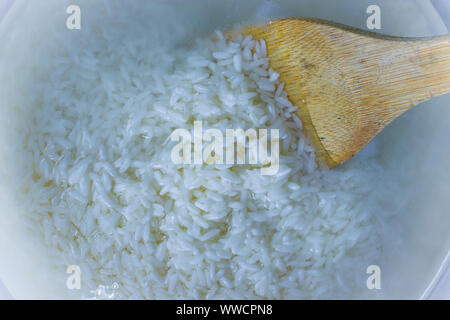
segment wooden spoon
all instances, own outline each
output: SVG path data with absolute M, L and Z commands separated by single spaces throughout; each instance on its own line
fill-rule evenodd
M 280 79 L 285 85 L 290 101 L 299 108 L 297 113 L 303 123 L 305 132 L 316 148 L 318 159 L 331 167 L 343 162 L 357 153 L 393 120 L 412 107 L 434 96 L 450 92 L 450 36 L 434 38 L 405 38 L 379 35 L 316 19 L 287 18 L 270 22 L 264 25 L 247 27 L 230 33 L 250 34 L 256 39 L 265 39 L 271 67 L 280 74 Z

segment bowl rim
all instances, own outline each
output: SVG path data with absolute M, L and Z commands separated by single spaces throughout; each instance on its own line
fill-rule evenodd
M 435 273 L 432 279 L 422 294 L 418 299 L 422 300 L 431 299 L 439 299 L 443 293 L 450 297 L 450 292 L 439 292 L 441 287 L 448 286 L 450 285 L 450 247 L 445 257 Z M 434 10 L 437 15 L 446 28 L 448 33 L 450 30 L 450 2 L 447 0 L 431 0 L 430 2 L 426 2 L 425 5 L 429 5 L 430 10 Z M 0 7 L 0 30 L 6 23 L 7 25 L 10 16 L 11 16 L 25 4 L 27 0 L 2 0 Z M 10 299 L 14 299 L 14 298 L 0 277 L 0 300 Z M 419 2 L 419 4 L 423 4 L 423 2 Z

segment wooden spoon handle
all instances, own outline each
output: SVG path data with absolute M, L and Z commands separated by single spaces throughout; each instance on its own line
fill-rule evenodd
M 388 107 L 392 111 L 396 111 L 391 115 L 394 117 L 421 102 L 435 96 L 450 92 L 450 35 L 426 40 L 398 38 L 389 37 L 382 40 L 367 39 L 366 43 L 361 43 L 362 38 L 358 38 L 359 46 L 363 46 L 364 55 L 358 55 L 360 63 L 352 78 L 360 84 L 363 89 L 355 95 L 361 98 L 364 105 L 380 105 Z M 373 70 L 378 70 L 374 74 Z M 370 70 L 372 72 L 364 72 Z
M 450 92 L 450 36 L 416 39 L 377 35 L 348 29 L 336 29 L 330 32 L 327 25 L 316 25 L 325 36 L 327 46 L 333 48 L 333 55 L 336 59 L 335 68 L 340 72 L 343 84 L 346 89 L 345 97 L 349 97 L 348 100 L 332 98 L 339 103 L 330 104 L 323 112 L 312 106 L 309 110 L 314 127 L 326 140 L 320 141 L 333 161 L 326 161 L 330 164 L 343 162 L 361 149 L 393 120 L 414 106 L 435 96 Z M 342 92 L 331 86 L 327 92 Z M 342 119 L 346 123 L 333 122 L 334 118 Z
M 265 39 L 271 66 L 278 72 L 292 103 L 299 107 L 296 114 L 302 119 L 304 132 L 315 146 L 317 157 L 331 167 L 346 160 L 358 152 L 394 119 L 407 110 L 421 102 L 430 98 L 450 91 L 450 36 L 435 38 L 404 38 L 380 35 L 317 19 L 301 18 L 288 18 L 272 21 L 264 25 L 242 28 L 239 33 L 250 34 L 257 39 Z

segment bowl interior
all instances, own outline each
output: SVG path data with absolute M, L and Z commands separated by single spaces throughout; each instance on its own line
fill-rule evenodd
M 444 95 L 423 103 L 402 116 L 385 129 L 362 153 L 369 153 L 376 147 L 383 170 L 379 185 L 374 186 L 374 190 L 389 190 L 390 185 L 400 186 L 401 192 L 394 194 L 386 193 L 378 200 L 396 212 L 391 215 L 383 242 L 383 259 L 373 263 L 381 266 L 382 274 L 382 298 L 420 298 L 425 293 L 450 249 L 450 217 L 447 212 L 450 205 L 450 168 L 448 144 L 450 111 L 450 95 Z M 367 17 L 366 8 L 371 4 L 378 4 L 382 11 L 382 28 L 379 33 L 415 37 L 445 34 L 447 29 L 429 1 L 400 0 L 396 1 L 352 0 L 341 1 L 293 0 L 250 0 L 244 1 L 192 0 L 188 9 L 183 1 L 171 1 L 174 12 L 181 12 L 191 19 L 191 37 L 206 35 L 216 28 L 226 29 L 238 23 L 254 23 L 287 16 L 317 17 L 364 29 Z M 29 298 L 68 297 L 67 290 L 54 282 L 55 276 L 42 257 L 40 243 L 24 240 L 22 227 L 8 196 L 8 164 L 0 169 L 0 214 L 4 223 L 0 224 L 0 278 L 15 298 Z M 0 41 L 3 45 L 0 54 L 0 83 L 7 83 L 11 73 L 24 71 L 18 66 L 11 66 L 10 62 L 18 51 L 33 50 L 27 42 L 20 40 L 31 36 L 42 37 L 50 32 L 56 23 L 64 22 L 66 1 L 46 1 L 45 5 L 29 0 L 17 1 L 0 24 Z M 12 106 L 0 101 L 0 109 L 5 110 Z M 379 295 L 368 292 L 367 297 L 378 297 Z M 3 138 L 2 145 L 11 143 Z M 354 159 L 344 165 L 351 166 Z M 0 136 L 7 137 L 7 133 Z

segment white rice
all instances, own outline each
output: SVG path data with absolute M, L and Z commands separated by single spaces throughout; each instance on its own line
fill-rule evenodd
M 73 42 L 61 40 L 63 44 L 45 66 L 50 72 L 39 78 L 39 93 L 30 99 L 31 108 L 24 119 L 20 163 L 22 198 L 30 225 L 39 232 L 61 271 L 68 265 L 79 265 L 83 272 L 81 297 L 89 297 L 91 291 L 101 285 L 118 284 L 117 298 L 148 298 L 238 299 L 259 298 L 290 299 L 351 297 L 365 286 L 365 270 L 379 255 L 378 237 L 373 210 L 363 205 L 370 194 L 369 182 L 377 173 L 359 165 L 350 170 L 321 171 L 317 168 L 312 147 L 305 141 L 299 128 L 301 124 L 276 72 L 270 69 L 264 41 L 256 41 L 245 35 L 227 42 L 220 32 L 217 41 L 199 40 L 191 48 L 158 46 L 151 42 L 128 41 L 125 32 L 98 23 L 88 37 Z M 275 176 L 262 176 L 258 167 L 248 165 L 220 166 L 174 166 L 170 160 L 171 144 L 167 142 L 172 130 L 181 127 L 191 129 L 194 120 L 202 120 L 205 125 L 223 130 L 230 128 L 280 128 L 280 170 Z

